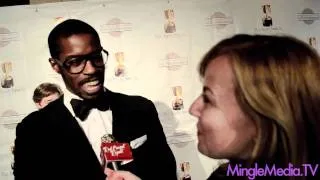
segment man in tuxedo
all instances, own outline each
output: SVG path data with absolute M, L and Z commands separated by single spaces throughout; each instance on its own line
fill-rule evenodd
M 62 76 L 67 90 L 62 97 L 43 108 L 30 114 L 19 123 L 16 129 L 14 174 L 16 180 L 24 179 L 41 180 L 47 179 L 64 180 L 62 179 L 75 180 L 83 179 L 90 180 L 103 180 L 107 177 L 104 173 L 105 160 L 101 156 L 101 138 L 107 134 L 112 134 L 117 142 L 129 143 L 132 150 L 133 160 L 118 162 L 118 169 L 129 171 L 145 180 L 154 179 L 176 180 L 176 163 L 173 154 L 168 145 L 154 105 L 151 101 L 139 96 L 130 96 L 118 93 L 112 92 L 103 86 L 104 82 L 105 64 L 109 54 L 101 45 L 99 37 L 95 29 L 83 21 L 73 19 L 69 19 L 56 26 L 50 33 L 48 40 L 51 57 L 49 61 L 53 69 Z

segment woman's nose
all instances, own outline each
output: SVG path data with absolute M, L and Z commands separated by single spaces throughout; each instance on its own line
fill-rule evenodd
M 201 108 L 202 106 L 201 101 L 201 97 L 198 97 L 192 104 L 189 109 L 189 113 L 194 116 L 197 117 L 199 117 L 201 113 Z

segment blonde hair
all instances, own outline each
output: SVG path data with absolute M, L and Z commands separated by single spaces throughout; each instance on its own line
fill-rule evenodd
M 286 36 L 246 35 L 236 35 L 228 39 L 223 40 L 210 50 L 204 57 L 199 67 L 200 74 L 203 78 L 207 65 L 214 59 L 219 56 L 227 56 L 231 62 L 235 77 L 235 93 L 242 110 L 255 122 L 258 130 L 258 134 L 256 138 L 256 143 L 252 153 L 251 162 L 275 163 L 279 165 L 288 167 L 288 163 L 301 166 L 304 163 L 319 163 L 320 141 L 320 60 L 319 56 L 314 49 L 310 48 L 309 45 L 295 38 Z

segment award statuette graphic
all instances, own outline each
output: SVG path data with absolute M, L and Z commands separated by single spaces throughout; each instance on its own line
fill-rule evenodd
M 115 75 L 117 77 L 121 77 L 125 76 L 126 72 L 126 68 L 124 62 L 124 52 L 116 52 L 115 55 L 116 60 Z
M 262 9 L 263 13 L 262 23 L 264 27 L 268 27 L 272 26 L 273 22 L 271 15 L 271 5 L 269 4 L 265 4 L 267 5 L 262 5 Z
M 164 13 L 166 21 L 164 25 L 164 29 L 165 33 L 172 33 L 176 32 L 176 28 L 175 17 L 174 10 L 172 9 L 168 9 L 164 11 Z
M 14 86 L 13 77 L 11 76 L 12 68 L 12 63 L 10 62 L 5 62 L 1 64 L 1 69 L 3 73 L 3 76 L 1 80 L 1 87 L 4 88 L 10 88 Z
M 106 134 L 108 135 L 104 135 L 101 139 L 101 148 L 103 163 L 103 165 L 105 165 L 110 162 L 111 162 L 114 170 L 118 170 L 117 163 L 115 162 L 120 161 L 126 161 L 131 160 L 133 159 L 132 154 L 131 148 L 129 144 L 127 143 L 123 143 L 115 141 L 115 138 L 110 134 Z
M 182 91 L 182 87 L 180 86 L 174 86 L 173 88 L 174 100 L 172 102 L 172 106 L 173 110 L 182 110 L 184 106 L 183 105 Z

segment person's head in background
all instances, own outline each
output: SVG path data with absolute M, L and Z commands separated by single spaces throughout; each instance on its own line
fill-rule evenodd
M 190 108 L 190 113 L 199 119 L 197 126 L 198 130 L 198 148 L 201 153 L 212 158 L 221 159 L 229 159 L 230 163 L 242 161 L 247 166 L 257 163 L 273 163 L 287 167 L 289 162 L 300 166 L 305 163 L 319 163 L 320 140 L 320 62 L 318 54 L 307 44 L 292 37 L 255 35 L 236 35 L 222 41 L 215 46 L 205 55 L 200 64 L 199 69 L 200 74 L 203 79 L 203 92 L 194 102 Z
M 63 93 L 61 89 L 57 84 L 49 83 L 43 83 L 36 87 L 36 88 L 34 91 L 33 96 L 33 100 L 35 104 L 38 109 L 41 109 L 48 105 L 51 102 L 59 98 Z
M 82 21 L 74 19 L 69 19 L 57 25 L 49 34 L 48 41 L 51 57 L 49 61 L 53 69 L 62 76 L 67 89 L 72 93 L 84 99 L 94 99 L 103 91 L 105 64 L 107 60 L 108 52 L 102 48 L 98 34 L 94 28 L 88 24 Z

